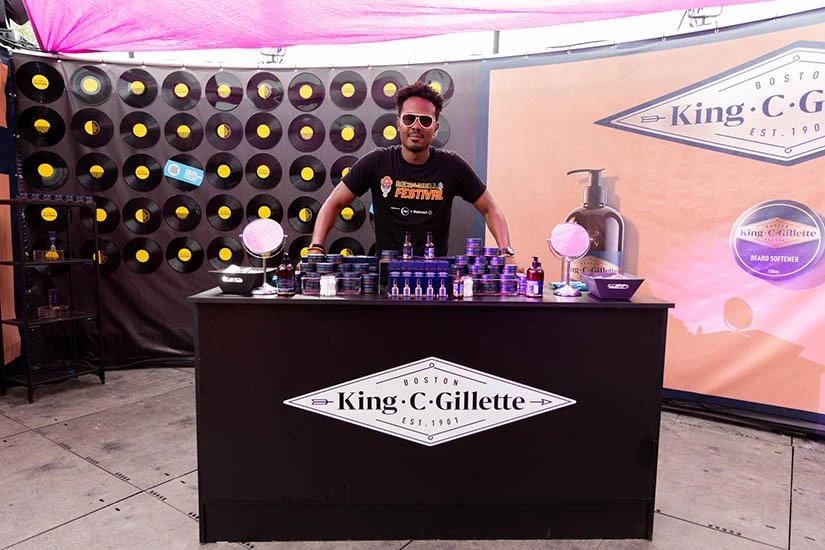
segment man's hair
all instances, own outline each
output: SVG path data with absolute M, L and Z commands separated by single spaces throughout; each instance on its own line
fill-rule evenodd
M 395 101 L 399 116 L 401 113 L 402 107 L 405 101 L 412 97 L 418 97 L 426 100 L 432 103 L 435 107 L 435 118 L 438 119 L 443 106 L 443 97 L 429 85 L 420 80 L 401 88 L 397 91 Z

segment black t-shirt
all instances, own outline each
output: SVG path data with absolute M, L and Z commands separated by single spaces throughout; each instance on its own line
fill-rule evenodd
M 422 255 L 427 231 L 432 231 L 436 255 L 443 256 L 447 254 L 449 231 L 453 198 L 458 196 L 471 203 L 477 201 L 487 188 L 467 162 L 454 152 L 431 148 L 427 162 L 421 165 L 413 165 L 403 159 L 400 145 L 384 148 L 377 148 L 361 158 L 341 180 L 358 197 L 370 189 L 372 193 L 377 252 L 384 250 L 401 250 L 405 231 L 410 231 L 415 255 Z

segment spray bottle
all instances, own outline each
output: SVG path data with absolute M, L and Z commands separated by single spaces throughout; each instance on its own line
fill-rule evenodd
M 624 240 L 624 221 L 620 214 L 614 209 L 606 205 L 606 192 L 602 182 L 602 173 L 605 169 L 578 169 L 567 172 L 568 175 L 585 172 L 590 174 L 590 185 L 583 190 L 583 207 L 573 209 L 565 221 L 578 223 L 586 229 L 591 239 L 590 249 L 586 255 L 579 259 L 572 261 L 570 267 L 571 279 L 581 280 L 580 272 L 605 273 L 622 273 L 622 255 Z

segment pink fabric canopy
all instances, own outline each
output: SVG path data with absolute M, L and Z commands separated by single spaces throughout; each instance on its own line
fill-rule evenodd
M 605 19 L 682 9 L 747 3 L 751 0 L 412 0 L 67 0 L 23 0 L 42 50 L 71 53 L 98 51 L 173 51 L 202 49 L 279 47 L 302 44 L 338 44 L 382 41 L 463 32 L 528 28 Z

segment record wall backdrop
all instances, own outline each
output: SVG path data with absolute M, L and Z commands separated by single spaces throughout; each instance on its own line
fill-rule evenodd
M 186 298 L 216 285 L 209 271 L 233 264 L 261 265 L 243 252 L 240 236 L 248 221 L 265 216 L 281 222 L 292 262 L 309 243 L 318 209 L 339 179 L 358 158 L 375 147 L 396 144 L 394 95 L 397 89 L 420 78 L 442 92 L 446 100 L 436 145 L 457 151 L 473 165 L 475 159 L 476 63 L 306 70 L 165 67 L 69 60 L 19 53 L 13 59 L 18 134 L 19 192 L 94 196 L 98 211 L 87 210 L 73 220 L 72 254 L 90 258 L 97 252 L 91 241 L 94 218 L 98 223 L 102 281 L 104 340 L 108 365 L 128 365 L 143 361 L 186 360 L 193 356 L 193 312 Z M 373 253 L 374 236 L 369 213 L 371 199 L 367 193 L 345 208 L 326 242 L 329 251 L 358 254 Z M 471 206 L 456 200 L 450 250 L 460 250 L 464 238 L 482 230 Z M 67 221 L 33 212 L 29 215 L 33 240 L 45 240 L 49 230 L 61 228 Z M 65 273 L 39 273 L 43 289 L 61 284 L 47 278 L 66 277 Z

